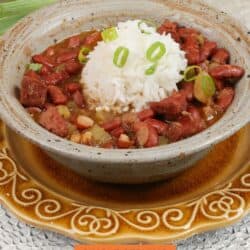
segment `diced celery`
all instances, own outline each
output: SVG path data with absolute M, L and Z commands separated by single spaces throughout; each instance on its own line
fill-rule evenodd
M 103 144 L 111 140 L 112 138 L 109 133 L 107 133 L 104 129 L 99 126 L 95 124 L 91 129 L 88 130 L 92 133 L 93 138 L 92 136 L 94 144 L 99 145 Z

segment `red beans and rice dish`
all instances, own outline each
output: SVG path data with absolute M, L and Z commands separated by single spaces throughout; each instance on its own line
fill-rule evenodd
M 94 30 L 70 37 L 63 41 L 48 48 L 43 53 L 32 56 L 32 61 L 28 66 L 23 78 L 20 90 L 20 101 L 36 122 L 49 131 L 59 136 L 80 144 L 105 148 L 147 148 L 175 142 L 199 133 L 216 122 L 228 108 L 234 99 L 235 91 L 235 85 L 244 74 L 244 69 L 236 65 L 230 65 L 230 52 L 224 48 L 218 47 L 216 42 L 210 40 L 194 29 L 181 26 L 176 23 L 167 20 L 156 30 L 161 34 L 170 34 L 184 52 L 188 63 L 187 71 L 183 73 L 185 78 L 177 84 L 178 90 L 173 91 L 168 97 L 160 101 L 148 103 L 148 107 L 138 112 L 129 111 L 121 113 L 108 112 L 104 110 L 98 111 L 89 109 L 83 87 L 80 82 L 81 72 L 86 63 L 79 58 L 80 51 L 86 54 L 94 49 L 98 42 L 103 39 L 101 31 Z

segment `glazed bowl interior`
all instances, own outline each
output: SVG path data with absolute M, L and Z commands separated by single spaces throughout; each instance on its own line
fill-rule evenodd
M 249 99 L 250 95 L 249 80 L 249 56 L 247 32 L 228 16 L 213 9 L 198 1 L 148 0 L 108 0 L 104 1 L 98 0 L 74 0 L 72 1 L 63 1 L 34 13 L 20 21 L 14 28 L 4 35 L 0 45 L 1 52 L 0 61 L 0 92 L 1 96 L 0 107 L 2 119 L 13 129 L 18 133 L 51 152 L 81 160 L 87 159 L 91 161 L 102 162 L 152 162 L 156 159 L 168 159 L 176 157 L 181 154 L 189 155 L 202 150 L 228 137 L 246 124 L 249 120 L 250 108 Z M 151 19 L 160 24 L 166 18 L 176 21 L 182 25 L 195 28 L 203 32 L 209 39 L 217 41 L 219 45 L 228 49 L 231 54 L 231 63 L 242 66 L 246 71 L 245 75 L 237 85 L 235 98 L 232 105 L 221 119 L 205 131 L 195 136 L 172 144 L 146 149 L 120 150 L 113 150 L 96 148 L 75 144 L 50 133 L 35 123 L 20 104 L 16 95 L 16 89 L 20 84 L 26 65 L 30 61 L 31 55 L 42 51 L 54 43 L 74 34 L 93 29 L 99 29 L 115 24 L 119 21 L 131 19 Z

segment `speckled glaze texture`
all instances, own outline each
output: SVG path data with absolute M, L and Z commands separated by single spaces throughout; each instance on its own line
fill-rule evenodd
M 168 0 L 126 0 L 102 0 L 75 0 L 71 1 L 62 1 L 48 8 L 38 11 L 24 19 L 5 35 L 0 43 L 0 90 L 1 96 L 0 103 L 1 117 L 10 127 L 47 151 L 49 155 L 72 168 L 79 173 L 100 181 L 126 183 L 136 183 L 157 181 L 176 174 L 189 166 L 196 160 L 203 156 L 206 151 L 218 142 L 226 138 L 238 130 L 249 121 L 250 106 L 249 95 L 250 97 L 249 80 L 249 41 L 246 30 L 238 25 L 236 21 L 223 13 L 219 13 L 213 9 L 198 1 L 182 0 L 178 1 Z M 200 134 L 179 142 L 164 146 L 139 150 L 108 150 L 89 147 L 71 143 L 48 132 L 35 123 L 20 105 L 15 95 L 15 89 L 20 83 L 25 67 L 32 54 L 39 52 L 55 42 L 76 33 L 94 28 L 101 28 L 131 18 L 141 18 L 152 19 L 160 23 L 166 18 L 174 20 L 184 25 L 195 27 L 220 44 L 230 50 L 232 57 L 232 62 L 244 67 L 246 71 L 245 76 L 237 86 L 235 100 L 222 119 L 210 128 Z
M 164 243 L 192 235 L 199 232 L 227 225 L 237 220 L 248 213 L 250 208 L 250 164 L 249 144 L 250 126 L 246 126 L 237 133 L 215 146 L 208 155 L 175 178 L 158 183 L 135 185 L 120 185 L 97 182 L 77 174 L 68 168 L 63 167 L 45 154 L 42 150 L 4 126 L 0 120 L 0 201 L 21 219 L 30 224 L 62 233 L 77 240 L 90 243 L 136 243 L 140 242 L 149 243 Z

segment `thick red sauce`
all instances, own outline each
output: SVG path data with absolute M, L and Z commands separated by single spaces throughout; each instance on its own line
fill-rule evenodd
M 216 90 L 209 100 L 204 103 L 197 96 L 193 81 L 189 82 L 181 81 L 178 85 L 179 90 L 172 93 L 172 95 L 159 102 L 149 103 L 149 108 L 138 113 L 128 112 L 120 115 L 102 111 L 98 112 L 89 110 L 85 101 L 83 88 L 79 82 L 81 73 L 84 63 L 79 62 L 78 55 L 82 47 L 88 47 L 91 51 L 98 42 L 102 40 L 100 31 L 85 32 L 67 39 L 50 47 L 43 52 L 32 57 L 32 63 L 39 63 L 40 69 L 30 69 L 25 72 L 20 91 L 20 101 L 34 119 L 42 126 L 53 133 L 77 143 L 108 148 L 136 148 L 151 147 L 169 143 L 189 137 L 200 132 L 217 121 L 230 105 L 234 97 L 234 84 L 244 75 L 244 70 L 238 66 L 229 64 L 230 56 L 229 51 L 222 48 L 218 48 L 216 43 L 207 39 L 199 32 L 190 28 L 181 27 L 177 24 L 166 20 L 158 29 L 159 33 L 166 34 L 170 33 L 173 39 L 180 44 L 181 48 L 186 52 L 186 56 L 189 65 L 197 65 L 210 75 L 214 81 Z

